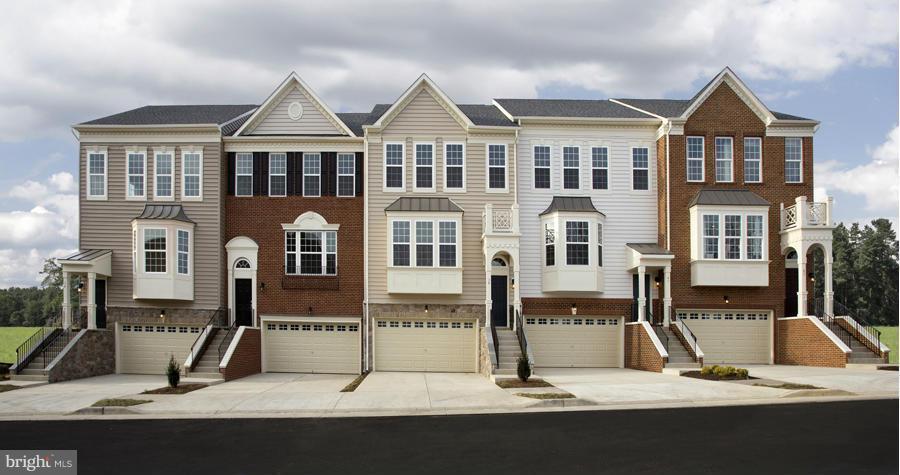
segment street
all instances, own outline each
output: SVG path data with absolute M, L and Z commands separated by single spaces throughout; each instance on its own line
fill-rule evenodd
M 311 474 L 394 473 L 438 474 L 561 473 L 898 473 L 898 404 L 897 399 L 849 402 L 677 409 L 376 418 L 141 420 L 85 420 L 0 423 L 0 449 L 78 449 L 79 473 L 207 473 L 230 474 L 307 473 Z

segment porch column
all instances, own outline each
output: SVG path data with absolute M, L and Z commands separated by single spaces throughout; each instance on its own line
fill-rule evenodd
M 798 278 L 798 288 L 797 297 L 798 301 L 797 310 L 797 317 L 807 316 L 807 286 L 806 259 L 805 252 L 797 252 Z
M 86 305 L 88 310 L 87 327 L 89 329 L 96 329 L 96 295 L 95 291 L 96 281 L 96 273 L 91 272 L 87 274 L 88 276 L 88 292 L 87 299 L 88 301 Z
M 64 270 L 62 271 L 63 281 L 63 291 L 62 314 L 62 327 L 66 329 L 70 328 L 72 323 L 70 292 L 70 273 Z
M 646 267 L 642 265 L 638 267 L 638 321 L 642 322 L 646 320 L 646 308 L 645 283 Z
M 832 272 L 833 260 L 830 250 L 825 252 L 824 275 L 824 310 L 826 314 L 834 316 L 834 308 L 833 303 L 834 303 L 833 280 Z
M 485 261 L 486 265 L 485 269 L 486 277 L 486 290 L 485 294 L 486 298 L 485 300 L 486 316 L 484 323 L 485 328 L 489 327 L 491 323 L 492 298 L 491 297 L 491 258 L 487 256 L 487 252 L 485 252 Z
M 519 271 L 516 265 L 513 272 L 513 302 L 514 312 L 512 324 L 512 328 L 515 332 L 517 329 L 517 322 L 515 316 L 516 313 L 521 313 L 521 307 L 519 277 Z
M 666 327 L 670 326 L 671 316 L 672 299 L 671 294 L 671 265 L 664 267 L 664 295 L 663 302 L 664 326 Z

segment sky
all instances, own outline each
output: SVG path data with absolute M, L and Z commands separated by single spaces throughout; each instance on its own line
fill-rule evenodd
M 392 102 L 424 71 L 457 103 L 489 103 L 494 97 L 551 98 L 663 97 L 688 99 L 723 67 L 730 66 L 770 109 L 821 120 L 814 144 L 816 194 L 834 196 L 838 222 L 864 222 L 883 216 L 898 222 L 898 147 L 898 5 L 896 1 L 771 0 L 739 2 L 706 0 L 546 2 L 523 0 L 434 2 L 382 0 L 378 2 L 322 0 L 262 2 L 230 1 L 48 1 L 6 2 L 0 21 L 0 196 L 0 287 L 37 285 L 43 258 L 60 256 L 77 249 L 77 143 L 70 125 L 149 104 L 260 103 L 292 71 L 296 71 L 336 112 L 369 111 L 374 103 Z

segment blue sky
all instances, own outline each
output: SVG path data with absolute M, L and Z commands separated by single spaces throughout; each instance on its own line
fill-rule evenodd
M 148 104 L 201 103 L 260 103 L 290 70 L 295 70 L 337 111 L 367 111 L 377 102 L 392 102 L 421 72 L 426 72 L 457 102 L 485 103 L 496 97 L 589 98 L 626 97 L 689 98 L 724 66 L 731 66 L 771 109 L 821 120 L 815 140 L 815 183 L 818 193 L 836 197 L 836 220 L 852 222 L 886 216 L 898 222 L 898 10 L 897 1 L 751 0 L 727 10 L 716 0 L 557 2 L 551 6 L 533 0 L 489 2 L 415 2 L 386 0 L 375 7 L 364 1 L 272 1 L 263 6 L 237 1 L 74 2 L 17 2 L 8 5 L 0 23 L 0 44 L 5 66 L 0 75 L 0 150 L 0 287 L 36 284 L 41 261 L 77 248 L 76 141 L 69 128 L 71 124 Z

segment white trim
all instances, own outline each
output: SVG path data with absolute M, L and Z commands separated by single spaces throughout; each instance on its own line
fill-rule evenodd
M 406 192 L 406 151 L 405 142 L 391 141 L 384 141 L 382 149 L 382 168 L 383 172 L 382 189 L 384 193 L 397 192 Z M 387 186 L 387 172 L 388 168 L 387 159 L 387 147 L 390 145 L 400 145 L 401 149 L 401 157 L 402 157 L 400 166 L 401 170 L 401 185 L 398 187 L 391 187 Z M 392 167 L 396 167 L 398 165 L 389 165 Z
M 356 197 L 356 182 L 357 178 L 356 176 L 357 172 L 356 167 L 356 154 L 348 152 L 338 152 L 336 155 L 336 171 L 337 181 L 335 185 L 336 186 L 335 195 L 340 198 L 349 198 Z M 352 194 L 341 194 L 340 185 L 341 177 L 346 177 L 350 175 L 353 179 L 352 184 Z M 342 174 L 340 164 L 341 160 L 341 156 L 351 156 L 351 163 L 353 172 L 350 174 Z
M 436 95 L 441 105 L 449 109 L 454 117 L 460 124 L 463 128 L 467 129 L 474 126 L 470 119 L 457 106 L 424 72 L 419 78 L 410 85 L 392 105 L 375 123 L 370 126 L 364 126 L 364 128 L 369 128 L 380 129 L 389 124 L 412 97 L 415 93 L 419 92 L 420 87 L 430 89 L 430 92 Z
M 705 181 L 705 137 L 696 135 L 685 136 L 685 156 L 686 160 L 685 164 L 686 168 L 686 181 L 690 183 L 701 183 Z M 689 168 L 689 164 L 691 160 L 699 160 L 696 158 L 689 158 L 689 141 L 693 138 L 699 138 L 701 142 L 701 157 L 699 158 L 701 166 L 700 171 L 701 176 L 699 180 L 691 179 Z
M 436 190 L 436 148 L 434 142 L 413 142 L 412 156 L 413 174 L 412 178 L 413 184 L 413 192 L 420 192 L 434 193 Z M 418 186 L 418 174 L 417 172 L 419 167 L 417 155 L 419 145 L 430 146 L 431 150 L 431 187 L 422 187 Z M 421 165 L 424 169 L 427 165 Z
M 743 148 L 742 146 L 743 153 L 742 162 L 744 171 L 743 178 L 743 183 L 748 183 L 759 184 L 764 182 L 763 171 L 763 154 L 762 137 L 745 136 L 743 139 Z M 747 140 L 758 142 L 759 157 L 758 160 L 747 160 Z M 747 162 L 758 162 L 758 180 L 752 181 L 747 179 Z
M 880 351 L 885 352 L 889 352 L 890 348 L 880 341 L 876 341 L 870 333 L 864 329 L 862 331 L 858 331 L 858 335 L 865 337 L 866 340 L 873 344 L 878 344 Z M 849 316 L 835 316 L 834 318 L 838 319 L 842 319 L 848 322 L 851 327 L 859 329 L 860 326 L 856 320 Z
M 301 166 L 301 175 L 302 181 L 303 197 L 322 197 L 322 170 L 323 158 L 321 152 L 315 152 L 313 153 L 305 153 L 302 155 Z M 314 156 L 318 156 L 318 174 L 311 174 L 307 175 L 306 168 L 306 160 Z M 318 177 L 318 190 L 317 194 L 309 194 L 306 180 L 307 176 L 314 177 Z
M 147 168 L 148 155 L 145 148 L 126 148 L 125 153 L 125 199 L 129 201 L 146 201 L 147 197 Z M 137 175 L 130 173 L 130 162 L 131 156 L 141 156 L 143 166 L 141 175 L 142 179 L 142 193 L 139 195 L 136 194 L 132 195 L 130 188 L 130 178 Z
M 202 147 L 182 147 L 181 152 L 181 173 L 181 197 L 182 201 L 201 201 L 203 198 L 203 166 L 204 160 Z M 186 193 L 186 178 L 188 175 L 185 170 L 185 154 L 199 155 L 198 191 L 198 196 L 188 196 Z M 252 178 L 251 180 L 251 196 L 252 194 Z
M 804 143 L 802 137 L 785 137 L 785 157 L 784 182 L 788 184 L 800 184 L 804 183 L 803 162 L 803 149 Z M 787 171 L 786 166 L 789 161 L 787 155 L 787 142 L 791 139 L 795 139 L 800 141 L 800 145 L 799 174 L 799 181 L 789 181 L 787 175 Z M 797 160 L 790 160 L 790 162 L 797 162 Z
M 310 322 L 326 324 L 329 323 L 361 323 L 361 317 L 347 316 L 330 316 L 322 315 L 304 316 L 284 315 L 260 315 L 260 330 L 264 329 L 264 322 Z
M 606 145 L 593 145 L 589 147 L 590 151 L 590 185 L 588 189 L 594 192 L 601 191 L 608 191 L 612 189 L 611 182 L 609 151 L 609 147 Z M 606 170 L 606 188 L 594 188 L 594 170 L 595 171 Z M 606 155 L 606 167 L 594 167 L 594 150 L 604 150 Z
M 268 197 L 283 197 L 287 196 L 287 152 L 269 152 L 268 155 Z M 283 156 L 284 160 L 284 172 L 280 174 L 272 174 L 272 160 L 274 155 Z M 272 177 L 284 177 L 284 194 L 272 194 Z
M 153 201 L 173 201 L 175 198 L 175 168 L 176 158 L 175 149 L 168 147 L 159 147 L 153 149 L 153 156 L 154 164 L 153 168 L 154 174 L 153 187 L 154 185 L 153 196 Z M 159 194 L 159 189 L 160 177 L 169 177 L 169 195 L 163 195 Z M 160 157 L 165 155 L 169 156 L 169 174 L 161 174 L 160 171 L 159 161 Z
M 771 123 L 776 120 L 774 116 L 762 102 L 740 79 L 730 68 L 725 67 L 705 88 L 698 93 L 695 99 L 678 119 L 687 120 L 709 97 L 723 82 L 736 89 L 735 91 L 741 99 L 747 101 L 751 106 L 754 111 L 767 126 Z
M 650 151 L 650 147 L 646 145 L 635 145 L 629 147 L 630 152 L 629 156 L 630 174 L 629 178 L 631 191 L 648 192 L 652 190 L 651 184 L 652 180 L 650 173 L 650 166 L 651 160 Z M 634 170 L 647 170 L 647 189 L 636 189 L 634 186 Z M 634 152 L 638 149 L 647 149 L 647 168 L 634 168 Z
M 253 197 L 253 182 L 254 178 L 253 163 L 254 160 L 252 152 L 237 152 L 235 155 L 235 188 L 234 197 Z M 240 190 L 238 178 L 250 176 L 250 194 L 240 194 Z M 243 156 L 245 159 L 248 155 L 250 159 L 250 174 L 243 174 L 239 173 L 240 166 L 238 166 L 239 160 Z
M 639 322 L 626 322 L 625 325 L 640 325 L 647 334 L 653 343 L 657 351 L 661 357 L 666 358 L 670 357 L 667 351 L 662 345 L 661 342 L 656 334 L 652 329 L 648 321 L 641 321 Z
M 553 188 L 552 163 L 553 165 L 552 154 L 553 147 L 549 144 L 539 143 L 533 143 L 531 146 L 531 166 L 532 172 L 531 189 L 536 190 L 552 190 Z M 548 150 L 548 160 L 546 168 L 543 166 L 539 167 L 535 165 L 535 149 L 539 147 L 546 147 Z M 538 188 L 536 185 L 536 169 L 544 169 L 548 170 L 548 186 L 545 188 Z
M 193 276 L 193 265 L 192 260 L 193 252 L 193 234 L 191 230 L 180 228 L 175 228 L 175 274 L 185 276 Z M 186 252 L 187 256 L 187 272 L 185 273 L 180 272 L 179 265 L 179 257 L 182 252 L 179 248 L 179 234 L 183 232 L 187 234 L 187 241 L 188 251 Z
M 582 187 L 581 186 L 582 179 L 581 172 L 582 165 L 581 146 L 572 144 L 563 144 L 560 149 L 560 158 L 562 169 L 561 180 L 562 178 L 561 189 L 564 191 L 580 191 Z M 568 148 L 573 148 L 577 150 L 576 157 L 578 162 L 576 167 L 567 167 L 565 162 L 566 150 Z M 566 187 L 566 183 L 565 176 L 566 170 L 574 170 L 577 172 L 577 187 L 571 188 Z
M 510 166 L 509 159 L 509 145 L 505 143 L 485 143 L 485 193 L 508 193 L 509 189 L 509 170 Z M 490 170 L 492 167 L 490 164 L 490 146 L 502 146 L 504 151 L 504 163 L 503 167 L 504 171 L 504 188 L 492 188 L 490 185 Z M 495 166 L 492 168 L 500 168 Z
M 766 207 L 749 210 L 744 207 L 736 207 L 732 209 L 727 209 L 723 207 L 717 207 L 713 209 L 704 209 L 702 205 L 698 207 L 697 218 L 697 229 L 691 231 L 697 233 L 699 241 L 698 251 L 695 256 L 692 250 L 691 261 L 719 261 L 757 263 L 768 261 L 769 230 L 768 213 Z M 740 244 L 741 257 L 737 259 L 725 259 L 725 248 L 725 216 L 740 216 L 741 227 Z M 760 259 L 747 259 L 747 253 L 749 238 L 748 216 L 762 216 L 762 247 Z M 718 236 L 705 235 L 704 216 L 716 216 L 718 220 Z M 717 238 L 718 257 L 714 258 L 706 258 L 704 253 L 705 247 L 705 239 L 707 238 Z
M 146 274 L 164 275 L 169 273 L 170 270 L 168 254 L 169 248 L 169 244 L 168 227 L 163 227 L 145 226 L 141 228 L 141 262 L 140 269 L 141 273 Z M 162 252 L 165 256 L 164 262 L 165 266 L 165 271 L 148 271 L 146 267 L 148 252 Z M 164 244 L 163 249 L 147 249 L 147 232 L 151 230 L 156 231 L 163 230 Z
M 685 325 L 680 318 L 670 322 L 678 328 L 684 338 L 688 341 L 688 336 L 686 331 L 684 329 Z M 705 354 L 700 347 L 697 341 L 696 336 L 694 336 L 694 342 L 695 358 L 698 360 L 704 358 Z M 693 332 L 690 333 L 693 335 Z
M 333 277 L 338 275 L 338 238 L 336 229 L 291 229 L 285 228 L 284 233 L 284 275 L 301 276 L 313 276 Z M 301 249 L 301 233 L 319 234 L 319 238 L 321 245 L 321 251 L 317 252 L 303 252 Z M 313 255 L 318 254 L 320 257 L 320 273 L 303 273 L 302 268 L 301 259 L 304 254 L 307 255 Z M 291 252 L 295 257 L 295 263 L 294 272 L 289 272 L 287 261 L 288 252 L 287 249 L 287 240 L 288 234 L 293 234 L 295 251 Z M 334 273 L 328 273 L 328 255 L 334 255 Z M 328 238 L 329 234 L 333 234 L 334 238 L 334 252 L 328 252 Z
M 85 162 L 85 182 L 86 186 L 85 195 L 86 200 L 104 201 L 108 199 L 108 152 L 106 147 L 86 147 Z M 104 191 L 102 195 L 97 195 L 91 194 L 90 184 L 91 186 L 90 159 L 90 155 L 102 155 L 104 168 L 103 171 L 103 189 Z M 97 174 L 92 174 L 95 176 L 101 176 Z
M 230 343 L 222 360 L 219 366 L 220 371 L 227 368 L 231 358 L 234 354 L 235 350 L 243 336 L 247 327 L 241 325 L 237 330 L 234 337 Z M 260 332 L 262 331 L 260 325 Z
M 832 332 L 815 316 L 796 316 L 794 317 L 785 317 L 777 319 L 780 321 L 785 321 L 805 319 L 812 321 L 815 326 L 837 346 L 839 350 L 848 355 L 853 351 Z
M 715 136 L 714 139 L 715 180 L 716 183 L 734 183 L 734 141 L 732 136 Z M 720 159 L 718 152 L 718 143 L 720 139 L 728 141 L 730 154 L 729 155 L 730 159 Z M 720 162 L 725 163 L 725 162 L 729 163 L 729 180 L 719 180 L 719 164 Z
M 449 141 L 443 143 L 443 191 L 446 193 L 465 193 L 467 186 L 467 167 L 466 146 L 465 142 L 459 141 Z M 450 145 L 458 145 L 462 147 L 462 187 L 449 187 L 447 183 L 447 170 L 449 166 L 447 163 L 447 147 Z

